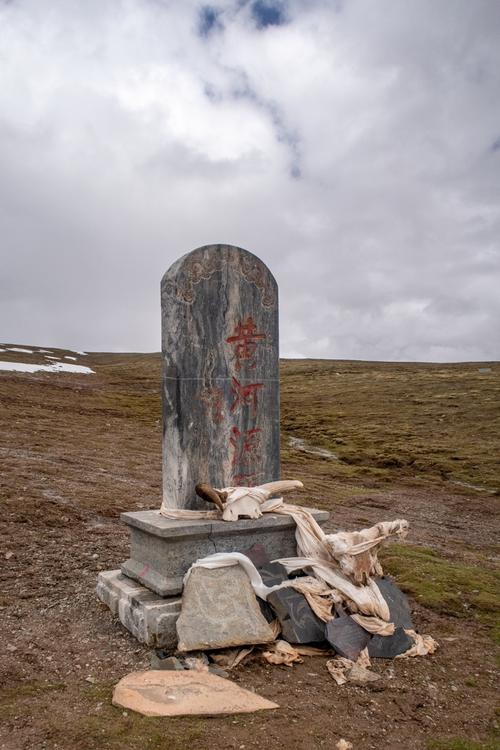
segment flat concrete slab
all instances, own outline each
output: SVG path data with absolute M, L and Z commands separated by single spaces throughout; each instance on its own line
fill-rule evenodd
M 157 509 L 148 511 L 121 513 L 121 520 L 129 526 L 131 533 L 131 545 L 130 558 L 122 564 L 121 570 L 124 575 L 137 581 L 162 597 L 176 596 L 182 592 L 183 578 L 192 563 L 198 559 L 217 552 L 243 552 L 258 543 L 263 545 L 271 559 L 296 556 L 295 521 L 289 516 L 267 513 L 258 519 L 244 519 L 233 522 L 207 520 L 185 521 L 166 519 Z M 308 508 L 319 525 L 324 524 L 329 518 L 329 512 Z

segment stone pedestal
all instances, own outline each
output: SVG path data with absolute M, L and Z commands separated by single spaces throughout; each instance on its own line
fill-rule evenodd
M 98 576 L 96 592 L 99 599 L 106 604 L 114 615 L 118 616 L 121 622 L 137 640 L 149 646 L 173 649 L 177 647 L 177 638 L 176 623 L 181 610 L 181 597 L 173 597 L 165 599 L 151 592 L 150 590 L 121 574 L 120 570 L 102 571 Z
M 182 591 L 183 577 L 193 562 L 198 559 L 217 552 L 244 552 L 257 543 L 262 543 L 271 559 L 296 556 L 295 521 L 289 516 L 267 513 L 258 519 L 245 519 L 234 522 L 198 520 L 194 521 L 170 520 L 161 515 L 158 510 L 122 513 L 121 518 L 129 527 L 131 532 L 131 547 L 130 558 L 121 565 L 122 573 L 163 597 L 179 595 Z M 314 509 L 309 509 L 319 525 L 325 523 L 329 516 L 328 512 Z

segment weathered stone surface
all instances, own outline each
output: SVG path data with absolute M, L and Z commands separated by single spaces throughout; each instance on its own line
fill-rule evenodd
M 393 635 L 387 636 L 374 635 L 370 640 L 368 644 L 368 652 L 370 657 L 377 658 L 393 658 L 407 651 L 413 644 L 413 640 L 407 635 L 402 627 L 397 627 Z
M 215 487 L 242 485 L 249 486 L 280 479 L 279 453 L 278 286 L 269 270 L 256 256 L 243 249 L 227 245 L 211 245 L 199 248 L 177 260 L 165 274 L 161 283 L 163 375 L 163 503 L 168 508 L 206 508 L 207 504 L 195 495 L 194 488 L 197 482 L 206 482 Z
M 118 616 L 122 624 L 141 642 L 151 646 L 170 648 L 175 648 L 177 644 L 177 633 L 175 625 L 180 612 L 181 602 L 180 596 L 165 600 L 144 587 L 129 579 L 118 570 L 104 571 L 99 574 L 96 589 L 98 598 L 110 608 L 113 614 Z
M 245 690 L 235 683 L 211 673 L 190 670 L 176 671 L 151 670 L 144 672 L 134 672 L 121 679 L 116 686 L 113 693 L 113 704 L 138 712 L 147 716 L 202 715 L 227 714 L 249 712 L 265 709 L 278 708 L 277 704 L 271 702 L 250 691 Z
M 160 658 L 157 653 L 153 653 L 150 659 L 151 669 L 156 670 L 162 670 L 160 669 L 169 670 L 182 671 L 188 667 L 180 661 L 181 660 L 174 656 L 169 656 L 165 658 Z
M 267 603 L 271 605 L 279 620 L 282 628 L 282 638 L 290 643 L 308 643 L 321 642 L 325 640 L 325 625 L 315 614 L 302 594 L 290 587 L 286 587 L 273 592 L 267 598 Z
M 271 560 L 263 544 L 258 543 L 247 549 L 242 552 L 248 557 L 257 568 L 264 566 L 272 561 Z
M 407 598 L 404 593 L 400 590 L 391 578 L 385 576 L 380 578 L 376 578 L 375 581 L 383 597 L 389 606 L 390 614 L 390 621 L 394 623 L 395 627 L 402 627 L 408 629 L 414 629 L 411 614 L 410 606 Z
M 362 686 L 371 683 L 380 681 L 381 677 L 377 674 L 362 666 L 355 663 L 348 672 L 348 681 L 354 684 Z
M 325 630 L 326 638 L 332 647 L 338 654 L 355 662 L 358 658 L 359 654 L 369 643 L 371 635 L 365 630 L 349 616 L 341 616 L 332 619 L 327 622 Z
M 246 519 L 233 522 L 215 521 L 183 521 L 169 520 L 155 510 L 123 513 L 121 518 L 131 529 L 131 545 L 130 558 L 122 564 L 122 572 L 162 596 L 171 596 L 181 593 L 183 578 L 193 562 L 214 552 L 242 552 L 258 542 L 264 546 L 272 558 L 296 556 L 295 523 L 292 517 L 267 513 L 259 519 Z M 330 517 L 327 512 L 310 509 L 317 522 L 322 524 Z
M 181 614 L 177 621 L 178 649 L 182 651 L 213 649 L 270 642 L 273 638 L 272 630 L 262 615 L 247 574 L 240 565 L 214 569 L 193 568 L 183 592 Z

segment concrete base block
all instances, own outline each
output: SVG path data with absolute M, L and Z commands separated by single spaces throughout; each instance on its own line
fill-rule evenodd
M 295 522 L 291 516 L 267 513 L 258 519 L 243 519 L 233 522 L 200 520 L 192 521 L 170 520 L 161 515 L 158 510 L 122 513 L 121 518 L 131 529 L 131 545 L 130 558 L 124 562 L 121 568 L 123 574 L 139 582 L 161 596 L 173 596 L 182 593 L 183 577 L 193 562 L 198 559 L 217 552 L 244 552 L 257 543 L 262 544 L 271 559 L 296 556 Z M 322 524 L 328 520 L 328 512 L 309 508 L 317 523 Z
M 148 589 L 123 575 L 120 570 L 102 571 L 98 576 L 96 592 L 99 599 L 109 607 L 113 614 L 117 615 L 124 626 L 141 642 L 149 646 L 167 648 L 176 648 L 177 644 L 176 622 L 181 610 L 181 597 L 163 598 L 153 593 Z

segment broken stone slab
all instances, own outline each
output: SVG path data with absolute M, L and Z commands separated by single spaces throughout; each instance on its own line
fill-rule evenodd
M 269 587 L 280 584 L 284 581 L 288 580 L 288 574 L 285 566 L 278 562 L 270 562 L 257 568 L 264 584 Z
M 392 659 L 408 650 L 413 645 L 413 641 L 406 633 L 403 627 L 397 627 L 392 636 L 373 635 L 368 644 L 368 653 L 370 657 Z
M 361 686 L 380 681 L 380 675 L 379 675 L 360 665 L 355 663 L 347 673 L 347 677 L 348 681 L 356 685 L 360 685 Z
M 375 581 L 383 597 L 389 606 L 390 616 L 390 621 L 394 623 L 395 628 L 400 627 L 407 629 L 414 629 L 411 614 L 410 606 L 407 598 L 404 593 L 400 590 L 391 578 L 384 576 L 385 577 L 376 578 Z
M 282 638 L 291 643 L 308 643 L 323 642 L 325 638 L 325 629 L 324 624 L 315 614 L 302 594 L 289 587 L 285 587 L 271 593 L 267 598 L 267 602 L 274 610 L 280 622 L 282 630 Z
M 201 558 L 217 552 L 243 552 L 256 544 L 263 545 L 271 559 L 296 556 L 295 522 L 291 516 L 267 513 L 258 519 L 243 519 L 233 522 L 206 520 L 184 521 L 168 519 L 157 510 L 121 513 L 121 520 L 130 527 L 131 539 L 130 557 L 121 566 L 122 573 L 162 596 L 173 596 L 182 592 L 183 578 L 192 563 Z M 309 509 L 320 526 L 328 520 L 329 512 Z
M 122 624 L 141 642 L 149 646 L 174 649 L 177 644 L 176 622 L 181 610 L 181 597 L 175 597 L 166 599 L 159 596 L 143 586 L 125 576 L 118 570 L 100 572 L 97 581 L 96 593 L 99 599 L 108 606 L 113 614 L 118 616 Z
M 245 713 L 266 709 L 278 708 L 278 705 L 252 692 L 245 690 L 235 683 L 211 673 L 188 670 L 179 671 L 159 670 L 151 670 L 144 672 L 134 672 L 121 679 L 114 688 L 112 704 L 149 716 L 202 715 Z
M 248 576 L 240 565 L 211 569 L 196 566 L 191 572 L 183 591 L 181 613 L 177 621 L 178 645 L 179 651 L 205 650 L 271 642 L 274 638 L 273 631 L 262 615 Z
M 360 653 L 369 643 L 371 635 L 348 615 L 333 618 L 326 623 L 325 633 L 326 639 L 338 654 L 354 662 L 356 661 Z

